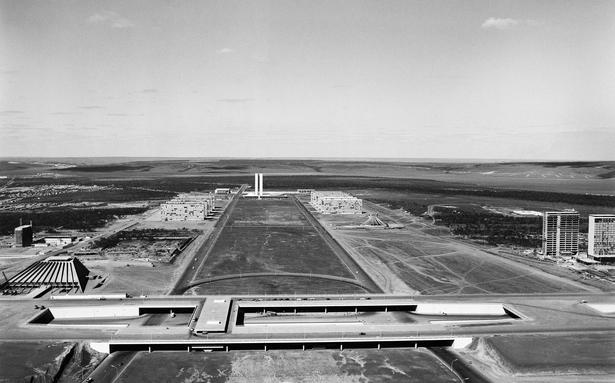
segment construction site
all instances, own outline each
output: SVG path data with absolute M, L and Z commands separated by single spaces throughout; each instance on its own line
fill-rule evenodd
M 186 193 L 134 220 L 127 220 L 106 233 L 57 251 L 71 252 L 34 261 L 4 281 L 0 306 L 14 319 L 0 318 L 0 326 L 8 337 L 30 336 L 51 341 L 68 338 L 102 361 L 98 367 L 91 367 L 87 376 L 97 381 L 131 381 L 138 370 L 172 379 L 153 365 L 157 363 L 201 371 L 205 363 L 196 363 L 194 355 L 204 352 L 259 360 L 263 352 L 271 358 L 281 358 L 282 350 L 290 357 L 308 361 L 314 358 L 368 355 L 373 360 L 397 360 L 396 368 L 421 373 L 403 361 L 414 360 L 438 373 L 433 382 L 476 381 L 485 383 L 489 379 L 460 358 L 482 363 L 484 359 L 475 355 L 488 349 L 489 358 L 505 355 L 512 360 L 523 360 L 489 336 L 500 334 L 560 334 L 581 331 L 597 334 L 610 331 L 614 304 L 610 296 L 582 284 L 539 272 L 431 233 L 432 225 L 406 213 L 364 201 L 342 191 L 321 191 L 305 188 L 296 191 L 264 190 L 264 176 L 260 173 L 254 176 L 254 190 L 249 193 L 247 183 L 220 199 L 213 198 L 211 214 L 203 220 L 188 210 L 193 204 L 206 210 L 213 193 Z M 124 362 L 128 367 L 120 372 L 108 367 Z M 164 213 L 175 202 L 185 210 Z M 561 339 L 547 338 L 545 345 L 557 344 Z M 176 351 L 187 351 L 186 357 L 178 360 Z M 492 375 L 496 376 L 505 368 L 498 364 Z M 529 368 L 530 374 L 540 374 L 541 368 Z

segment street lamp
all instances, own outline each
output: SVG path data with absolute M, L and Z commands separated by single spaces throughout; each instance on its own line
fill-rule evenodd
M 456 359 L 452 360 L 450 365 L 450 369 L 453 370 L 453 365 L 455 361 L 458 361 L 457 357 Z

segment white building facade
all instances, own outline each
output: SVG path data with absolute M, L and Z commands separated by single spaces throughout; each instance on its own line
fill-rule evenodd
M 323 214 L 362 214 L 362 200 L 350 195 L 350 194 L 338 191 L 313 191 L 310 196 L 310 204 L 319 212 Z
M 588 256 L 593 259 L 600 261 L 603 261 L 608 259 L 615 260 L 615 214 L 594 214 L 589 215 L 588 230 Z
M 161 219 L 164 221 L 201 221 L 206 219 L 208 215 L 212 213 L 215 206 L 215 199 L 213 193 L 187 193 L 185 194 L 181 194 L 172 200 L 161 205 Z

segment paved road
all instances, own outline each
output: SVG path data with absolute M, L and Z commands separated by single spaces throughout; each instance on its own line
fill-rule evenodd
M 248 185 L 244 184 L 240 188 L 238 192 L 234 195 L 232 199 L 228 204 L 225 210 L 219 218 L 210 234 L 200 249 L 196 251 L 193 261 L 188 263 L 186 268 L 181 276 L 175 284 L 169 295 L 177 295 L 181 294 L 186 290 L 186 286 L 190 285 L 193 280 L 199 275 L 209 254 L 213 248 L 223 229 L 228 221 L 231 214 L 237 202 L 241 197 Z
M 212 277 L 195 280 L 184 286 L 184 291 L 192 287 L 200 285 L 224 280 L 263 277 L 297 277 L 308 278 L 323 279 L 348 283 L 362 288 L 369 292 L 369 287 L 363 285 L 361 282 L 354 279 L 342 277 L 321 274 L 305 273 L 279 272 L 257 272 L 255 273 L 251 273 L 235 274 Z
M 121 351 L 119 352 L 115 352 L 111 354 L 100 363 L 100 365 L 83 381 L 86 382 L 90 381 L 93 383 L 105 382 L 110 383 L 114 382 L 124 371 L 136 356 L 138 352 L 128 351 Z

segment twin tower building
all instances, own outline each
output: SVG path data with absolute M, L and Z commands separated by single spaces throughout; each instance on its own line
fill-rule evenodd
M 543 254 L 550 257 L 571 256 L 575 256 L 578 254 L 579 234 L 579 226 L 580 216 L 578 212 L 573 210 L 545 212 L 543 218 Z M 602 262 L 611 262 L 615 261 L 615 214 L 590 214 L 588 222 L 588 236 L 587 241 L 588 249 L 587 254 L 589 258 Z

